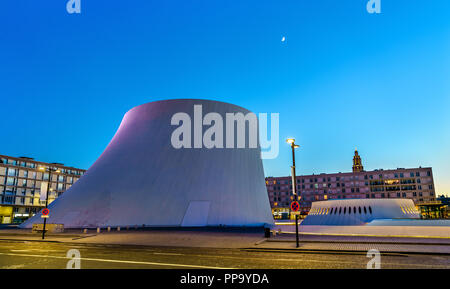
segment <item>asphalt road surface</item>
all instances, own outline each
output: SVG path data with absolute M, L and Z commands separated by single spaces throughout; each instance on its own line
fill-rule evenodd
M 122 268 L 161 269 L 165 268 L 188 269 L 281 269 L 285 268 L 298 269 L 316 268 L 321 269 L 340 269 L 349 268 L 362 269 L 366 268 L 369 258 L 364 254 L 345 253 L 341 254 L 321 253 L 264 252 L 241 249 L 193 248 L 156 247 L 74 244 L 50 242 L 0 241 L 0 269 L 65 269 L 69 260 L 66 256 L 69 249 L 77 249 L 80 253 L 81 263 L 81 269 L 86 268 Z M 428 269 L 433 268 L 440 269 L 450 269 L 450 256 L 424 255 L 382 254 L 381 259 L 381 268 Z

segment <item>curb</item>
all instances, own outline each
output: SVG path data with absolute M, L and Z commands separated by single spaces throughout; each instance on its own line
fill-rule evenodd
M 343 244 L 341 243 L 348 244 L 382 244 L 403 245 L 416 245 L 433 246 L 437 245 L 438 246 L 450 246 L 450 242 L 448 243 L 432 243 L 416 242 L 418 243 L 410 242 L 401 242 L 387 241 L 385 242 L 377 240 L 371 241 L 337 241 L 333 240 L 327 241 L 323 241 L 301 240 L 300 238 L 299 242 L 304 243 L 336 243 Z M 271 242 L 276 243 L 274 242 L 289 243 L 294 243 L 297 241 L 293 240 L 266 240 L 267 242 Z
M 318 249 L 301 249 L 293 248 L 295 249 L 279 248 L 240 248 L 243 250 L 253 252 L 261 252 L 284 253 L 315 254 L 319 253 L 326 254 L 342 254 L 349 255 L 347 254 L 356 255 L 366 255 L 367 253 L 366 251 L 354 250 L 342 250 L 322 249 L 324 250 Z M 380 252 L 381 255 L 403 256 L 406 257 L 409 255 L 431 255 L 446 256 L 450 256 L 450 253 L 425 252 L 407 251 L 392 251 L 386 252 Z

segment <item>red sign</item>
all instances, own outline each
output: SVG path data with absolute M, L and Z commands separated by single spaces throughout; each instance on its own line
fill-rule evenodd
M 291 204 L 291 210 L 295 212 L 298 211 L 299 211 L 300 207 L 298 202 L 297 201 L 293 201 Z
M 42 211 L 42 215 L 47 216 L 45 215 L 49 215 L 49 209 L 48 208 L 44 208 Z

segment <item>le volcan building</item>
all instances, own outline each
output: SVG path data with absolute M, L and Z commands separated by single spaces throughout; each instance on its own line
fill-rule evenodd
M 416 205 L 418 204 L 432 202 L 436 200 L 432 168 L 430 167 L 407 168 L 387 169 L 389 170 L 380 169 L 369 171 L 365 171 L 360 157 L 357 150 L 355 150 L 352 172 L 340 173 L 304 175 L 296 177 L 296 181 L 297 191 L 300 199 L 301 211 L 305 213 L 309 212 L 312 202 L 336 199 L 373 199 L 408 198 L 413 200 Z M 290 175 L 285 177 L 266 177 L 266 185 L 272 210 L 275 216 L 284 212 L 289 212 L 289 206 L 292 199 L 292 179 Z

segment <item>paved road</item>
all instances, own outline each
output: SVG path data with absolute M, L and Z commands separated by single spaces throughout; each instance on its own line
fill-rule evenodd
M 189 269 L 240 268 L 260 269 L 273 268 L 279 269 L 288 268 L 325 268 L 329 269 L 350 268 L 365 268 L 369 259 L 363 254 L 333 254 L 311 253 L 262 252 L 240 249 L 159 247 L 141 246 L 129 246 L 82 244 L 72 244 L 48 242 L 0 241 L 0 269 L 29 268 L 65 268 L 68 261 L 66 254 L 69 249 L 78 249 L 81 254 L 81 268 L 153 268 L 157 269 L 166 268 Z M 402 255 L 388 254 L 381 256 L 381 268 L 445 268 L 450 269 L 450 256 L 422 255 Z

